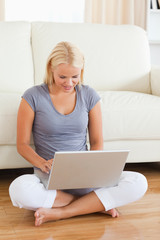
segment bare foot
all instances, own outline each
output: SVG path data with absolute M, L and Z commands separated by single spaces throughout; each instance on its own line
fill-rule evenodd
M 35 212 L 34 217 L 35 215 L 35 226 L 39 226 L 43 223 L 51 221 L 55 221 L 58 220 L 63 219 L 62 210 L 63 212 L 62 208 L 50 208 L 52 209 L 46 208 L 40 208 Z M 100 212 L 111 216 L 114 218 L 119 217 L 119 214 L 117 210 L 116 209 L 112 209 L 107 211 L 104 211 Z
M 111 209 L 107 211 L 104 211 L 100 212 L 108 215 L 110 215 L 114 218 L 119 217 L 119 212 L 114 208 L 112 209 Z
M 62 219 L 61 215 L 61 211 L 60 208 L 50 208 L 52 209 L 46 208 L 40 208 L 35 212 L 34 217 L 35 215 L 35 226 L 39 226 L 43 223 L 50 221 L 53 221 Z

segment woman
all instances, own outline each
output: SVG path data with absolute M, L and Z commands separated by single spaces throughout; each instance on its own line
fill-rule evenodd
M 19 107 L 17 123 L 17 150 L 23 157 L 33 165 L 36 173 L 36 168 L 40 168 L 44 173 L 49 173 L 54 157 L 55 151 L 81 151 L 87 150 L 86 137 L 88 128 L 89 138 L 90 150 L 103 150 L 102 119 L 100 103 L 100 98 L 95 90 L 83 84 L 84 57 L 78 48 L 69 42 L 60 42 L 53 50 L 50 55 L 47 62 L 45 80 L 43 84 L 31 88 L 26 91 L 23 96 Z M 119 214 L 116 208 L 136 200 L 143 196 L 147 189 L 147 182 L 145 177 L 139 173 L 131 172 L 123 172 L 118 185 L 112 188 L 86 189 L 75 189 L 66 191 L 54 190 L 46 190 L 36 174 L 29 174 L 20 176 L 11 183 L 9 190 L 11 199 L 14 206 L 22 208 L 31 209 L 35 211 L 35 225 L 38 226 L 47 221 L 58 220 L 68 218 L 75 216 L 97 212 L 102 212 L 118 218 Z M 30 142 L 31 132 L 33 132 L 33 137 L 35 146 L 35 150 L 31 149 Z

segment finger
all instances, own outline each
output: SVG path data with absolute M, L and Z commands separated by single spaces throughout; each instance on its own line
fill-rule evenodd
M 48 160 L 49 163 L 52 164 L 53 163 L 53 159 Z
M 45 169 L 44 167 L 43 172 L 48 174 L 49 172 L 49 171 L 46 167 Z
M 49 174 L 50 172 L 51 171 L 47 168 L 45 171 L 45 173 Z
M 47 168 L 46 164 L 41 170 L 42 170 L 42 172 L 49 174 L 50 170 L 48 166 Z
M 46 165 L 46 168 L 48 172 L 51 170 L 52 165 Z
M 52 163 L 48 163 L 47 166 L 51 171 L 52 165 Z

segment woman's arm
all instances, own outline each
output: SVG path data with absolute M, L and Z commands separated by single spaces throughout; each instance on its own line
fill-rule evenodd
M 88 128 L 89 134 L 90 150 L 103 150 L 103 141 L 102 124 L 102 119 L 101 106 L 99 101 L 90 111 L 89 114 L 89 123 Z
M 19 107 L 17 119 L 17 150 L 20 155 L 21 155 L 34 166 L 39 168 L 44 172 L 48 173 L 51 168 L 52 163 L 53 159 L 51 159 L 47 161 L 41 157 L 32 149 L 30 145 L 30 141 L 32 129 L 35 113 L 25 99 L 22 98 L 22 100 Z

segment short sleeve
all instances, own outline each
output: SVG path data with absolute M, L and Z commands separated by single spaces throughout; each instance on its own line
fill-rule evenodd
M 100 97 L 96 91 L 92 88 L 88 86 L 85 86 L 85 95 L 86 107 L 87 105 L 88 112 L 95 106 L 100 99 Z
M 30 105 L 34 112 L 36 111 L 37 100 L 36 93 L 36 89 L 37 88 L 33 87 L 31 88 L 30 88 L 24 92 L 24 95 L 23 93 L 22 98 L 24 98 L 28 103 Z

